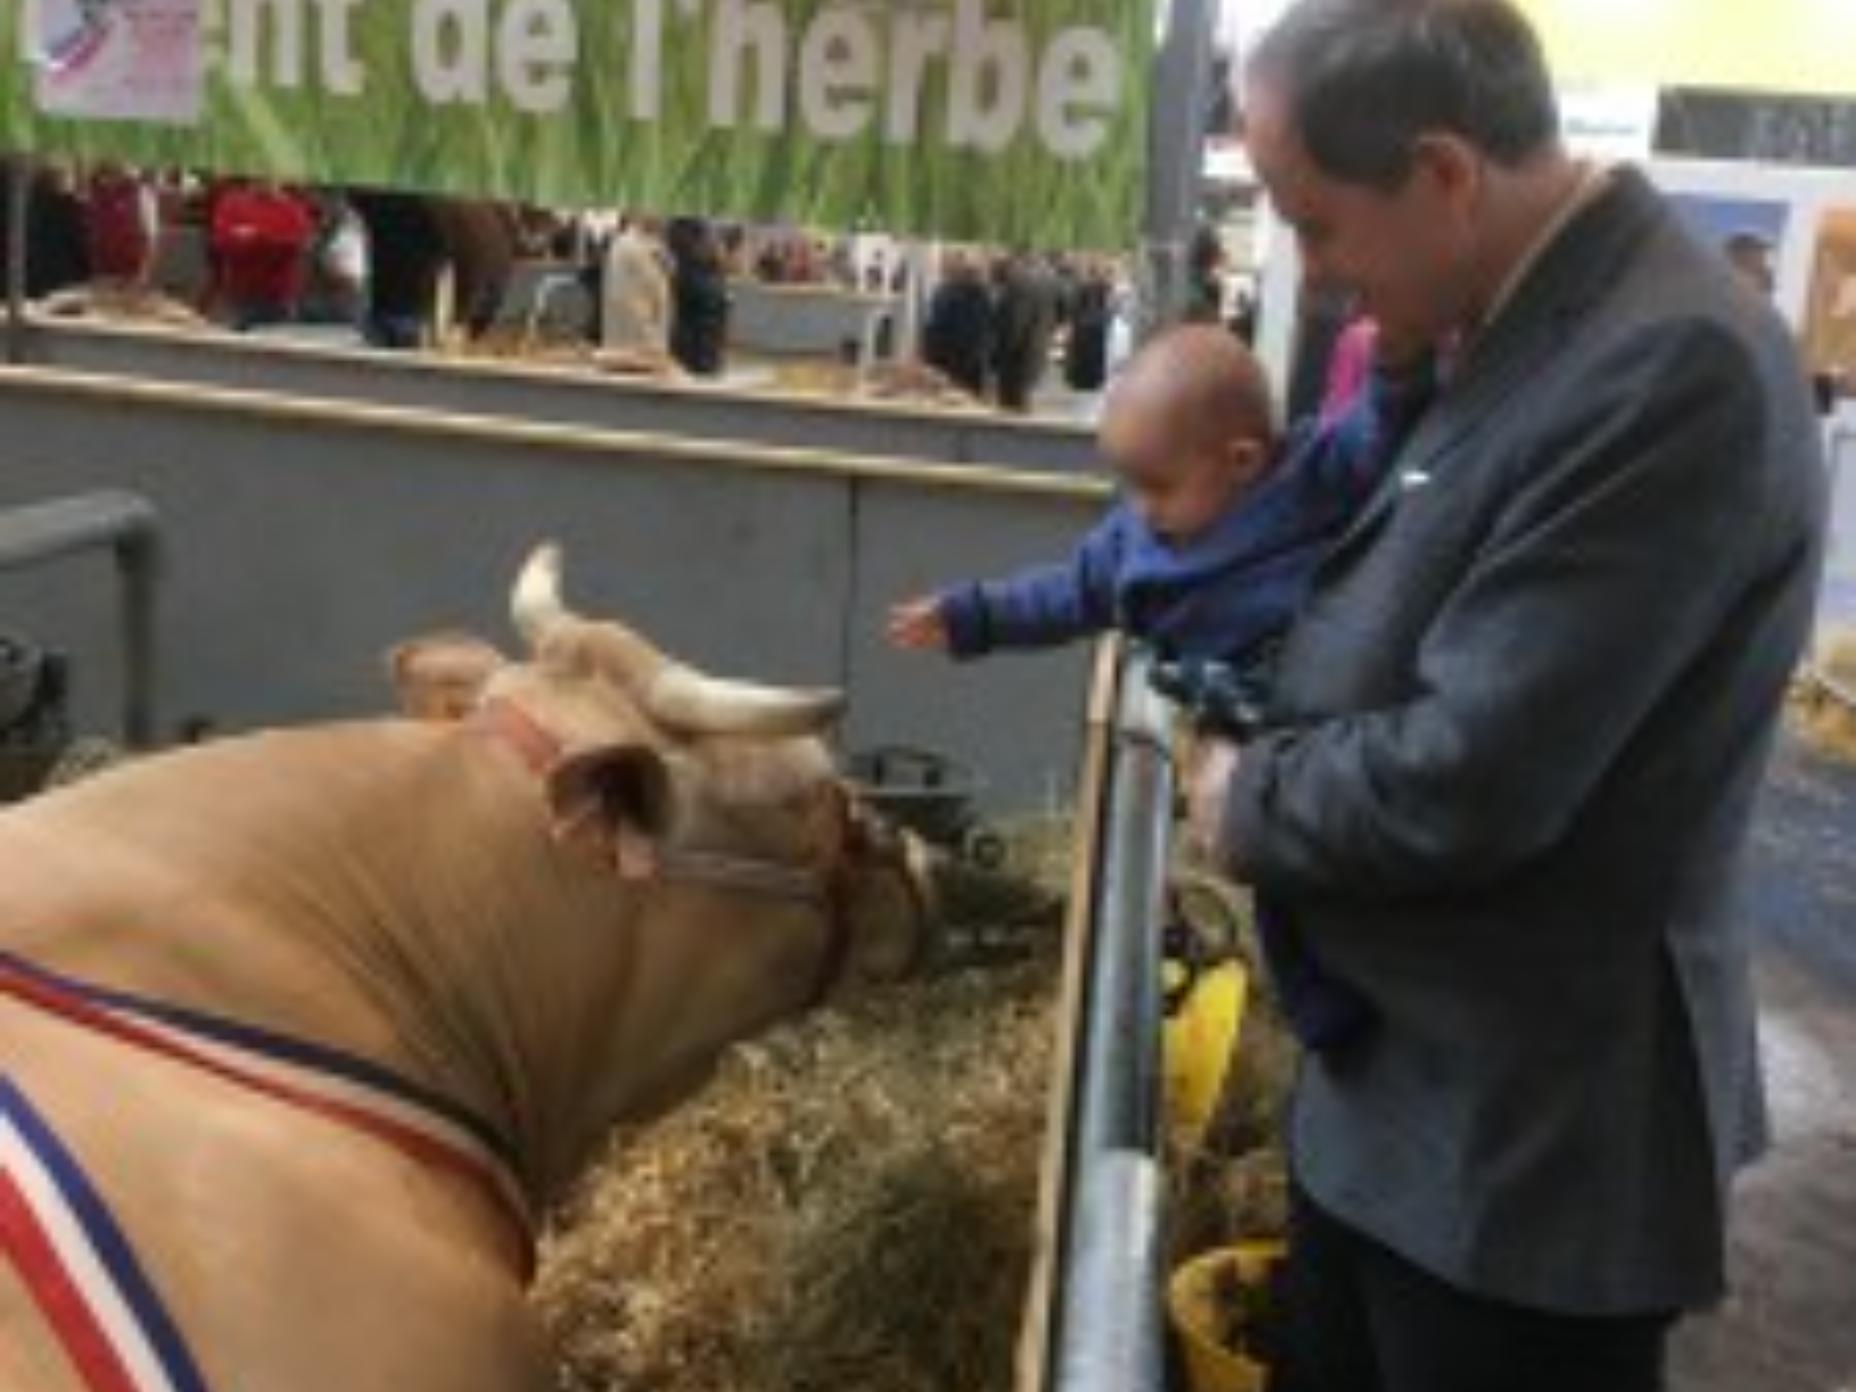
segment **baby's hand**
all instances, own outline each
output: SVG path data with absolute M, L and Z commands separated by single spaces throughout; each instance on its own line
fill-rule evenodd
M 894 606 L 890 612 L 887 625 L 887 635 L 891 645 L 905 650 L 926 651 L 947 651 L 949 644 L 948 632 L 937 597 L 917 597 Z

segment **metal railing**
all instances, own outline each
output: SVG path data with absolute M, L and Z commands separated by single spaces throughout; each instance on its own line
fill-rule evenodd
M 1069 1062 L 1067 1134 L 1060 1158 L 1043 1386 L 1050 1392 L 1158 1392 L 1165 1378 L 1162 1285 L 1160 1115 L 1162 1002 L 1159 935 L 1170 850 L 1174 788 L 1169 707 L 1149 689 L 1146 658 L 1134 653 L 1120 661 L 1109 709 L 1099 713 L 1091 738 L 1100 739 L 1100 773 L 1079 842 L 1088 862 L 1077 873 L 1087 903 L 1072 923 L 1081 927 L 1079 993 Z
M 114 554 L 122 586 L 120 634 L 123 646 L 122 734 L 127 744 L 138 749 L 151 746 L 155 735 L 154 692 L 156 673 L 154 624 L 156 575 L 158 559 L 158 516 L 152 503 L 138 494 L 108 490 L 0 511 L 0 571 L 22 568 L 83 551 L 108 547 Z

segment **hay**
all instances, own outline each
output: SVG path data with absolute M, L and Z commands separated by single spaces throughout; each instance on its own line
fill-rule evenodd
M 1173 1151 L 1166 1159 L 1171 1185 L 1165 1244 L 1175 1264 L 1205 1250 L 1286 1236 L 1288 1220 L 1288 1170 L 1282 1143 L 1284 1112 L 1300 1050 L 1271 1001 L 1254 988 L 1241 1030 L 1237 1057 L 1201 1146 Z
M 1002 1392 L 1012 1386 L 1017 1335 L 1027 1286 L 1056 1029 L 1056 938 L 1033 935 L 1033 956 L 1008 968 L 955 974 L 886 991 L 786 1026 L 732 1052 L 707 1090 L 675 1113 L 617 1136 L 546 1242 L 535 1299 L 559 1350 L 561 1392 L 838 1392 Z M 1296 1046 L 1266 997 L 1256 995 L 1248 1008 L 1238 1059 L 1202 1150 L 1170 1156 L 1169 1249 L 1178 1257 L 1244 1239 L 1282 1236 L 1286 1223 L 1286 1172 L 1277 1142 Z M 1011 829 L 1008 870 L 1049 891 L 1068 877 L 1069 824 L 1054 817 Z M 1247 920 L 1239 941 L 1255 951 Z
M 158 291 L 117 281 L 99 280 L 86 285 L 56 291 L 42 298 L 37 305 L 39 312 L 49 317 L 92 321 L 149 324 L 174 329 L 199 331 L 211 328 L 211 323 L 190 306 Z
M 1236 952 L 1250 970 L 1251 987 L 1234 1061 L 1201 1145 L 1173 1150 L 1166 1158 L 1171 1187 L 1166 1229 L 1167 1250 L 1176 1265 L 1205 1250 L 1286 1236 L 1288 1217 L 1288 1173 L 1282 1142 L 1284 1113 L 1301 1051 L 1272 997 L 1263 967 L 1250 894 L 1234 886 L 1222 885 L 1201 866 L 1187 866 L 1184 879 L 1202 891 L 1182 901 L 1186 912 L 1200 922 L 1211 916 L 1203 905 L 1210 898 L 1222 900 L 1235 925 L 1217 936 L 1235 939 Z
M 1796 683 L 1788 707 L 1791 724 L 1802 740 L 1817 752 L 1842 761 L 1856 763 L 1856 710 L 1809 674 Z M 1816 670 L 1845 692 L 1856 692 L 1856 634 L 1846 633 L 1834 636 L 1821 645 L 1815 664 Z
M 789 1026 L 733 1052 L 706 1093 L 655 1125 L 619 1136 L 548 1242 L 536 1299 L 558 1345 L 566 1392 L 645 1388 L 668 1392 L 817 1392 L 849 1386 L 879 1392 L 1008 1389 L 1030 1255 L 1054 1032 L 1055 964 L 1045 958 L 997 973 L 967 974 L 893 990 Z

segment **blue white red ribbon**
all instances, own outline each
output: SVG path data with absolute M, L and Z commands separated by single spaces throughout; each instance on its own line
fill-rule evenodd
M 88 1392 L 206 1392 L 206 1386 L 172 1319 L 146 1275 L 108 1207 L 49 1126 L 12 1081 L 0 1077 L 0 1250 L 12 1262 Z

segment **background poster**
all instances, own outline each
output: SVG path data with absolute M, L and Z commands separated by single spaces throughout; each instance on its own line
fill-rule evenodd
M 191 125 L 200 118 L 202 91 L 200 0 L 35 0 L 28 31 L 29 52 L 35 71 L 36 106 L 40 113 L 104 121 L 137 121 Z

